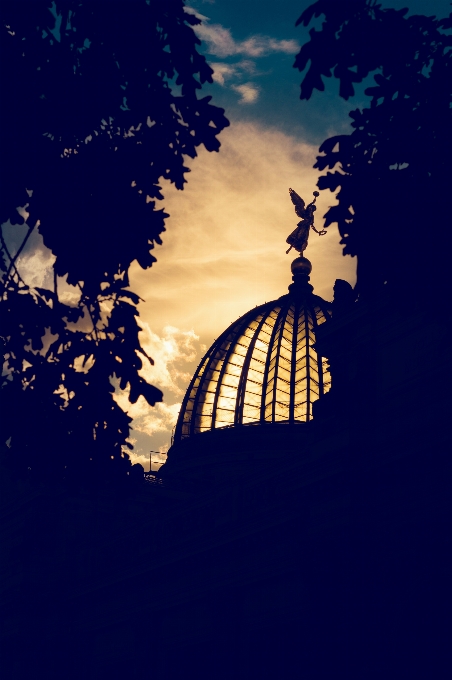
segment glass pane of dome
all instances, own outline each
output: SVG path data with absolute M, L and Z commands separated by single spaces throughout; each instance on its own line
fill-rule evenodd
M 317 354 L 315 347 L 316 328 L 331 316 L 330 304 L 311 294 L 300 301 L 290 294 L 252 310 L 230 326 L 211 347 L 201 362 L 184 399 L 175 434 L 176 440 L 216 428 L 261 423 L 306 421 L 312 419 L 312 405 L 330 386 L 327 361 Z

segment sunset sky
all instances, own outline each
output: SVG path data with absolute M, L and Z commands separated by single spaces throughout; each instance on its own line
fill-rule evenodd
M 219 154 L 200 151 L 198 158 L 188 163 L 192 169 L 183 193 L 165 185 L 163 206 L 170 213 L 164 243 L 155 253 L 159 260 L 149 273 L 136 267 L 131 275 L 132 285 L 146 301 L 139 306 L 143 325 L 142 342 L 156 361 L 144 374 L 164 391 L 164 402 L 151 410 L 142 399 L 129 410 L 134 419 L 135 456 L 142 464 L 150 449 L 166 451 L 186 387 L 207 346 L 235 319 L 256 305 L 285 294 L 291 280 L 290 263 L 294 254 L 286 255 L 285 239 L 298 223 L 287 190 L 292 186 L 303 198 L 311 199 L 319 174 L 312 168 L 319 144 L 327 137 L 349 131 L 348 111 L 365 103 L 364 86 L 349 103 L 338 98 L 338 83 L 328 83 L 325 93 L 316 93 L 308 103 L 299 99 L 301 74 L 292 67 L 295 55 L 307 37 L 307 30 L 294 24 L 309 1 L 284 0 L 276 5 L 258 0 L 192 0 L 189 10 L 204 19 L 197 31 L 203 42 L 202 49 L 214 71 L 214 84 L 206 89 L 216 105 L 224 107 L 232 125 L 219 136 L 222 144 Z M 343 255 L 334 224 L 324 238 L 312 233 L 306 254 L 314 264 L 311 279 L 317 294 L 329 300 L 336 277 L 355 283 L 356 260 Z M 449 2 L 390 0 L 383 5 L 396 8 L 409 7 L 411 13 L 447 14 Z M 317 226 L 329 205 L 335 204 L 335 196 L 324 191 L 318 201 Z M 154 469 L 166 458 L 153 454 Z
M 364 84 L 349 103 L 339 99 L 337 82 L 328 82 L 325 93 L 316 93 L 309 102 L 299 100 L 301 74 L 292 67 L 295 55 L 308 37 L 307 30 L 294 24 L 303 10 L 312 3 L 308 0 L 280 0 L 278 4 L 257 0 L 191 0 L 186 10 L 203 18 L 203 24 L 195 28 L 203 43 L 200 49 L 214 70 L 214 84 L 203 88 L 202 96 L 213 95 L 213 103 L 224 108 L 231 125 L 220 134 L 220 153 L 208 153 L 201 148 L 197 158 L 186 162 L 192 170 L 183 193 L 163 181 L 164 200 L 159 204 L 169 213 L 162 245 L 156 248 L 157 263 L 147 272 L 132 266 L 131 287 L 145 300 L 140 305 L 143 345 L 156 363 L 143 369 L 143 375 L 164 392 L 164 402 L 151 409 L 142 397 L 131 408 L 124 394 L 117 397 L 134 419 L 132 459 L 149 469 L 149 450 L 167 451 L 185 389 L 205 350 L 230 323 L 253 307 L 285 294 L 291 281 L 290 264 L 295 254 L 286 255 L 286 238 L 298 221 L 288 195 L 289 186 L 310 202 L 319 175 L 313 167 L 319 144 L 329 136 L 350 131 L 348 111 L 365 104 Z M 343 256 L 334 224 L 324 238 L 312 233 L 306 254 L 314 265 L 311 280 L 318 295 L 331 300 L 334 281 L 339 277 L 355 283 L 356 260 Z M 42 285 L 52 259 L 41 247 L 22 256 L 22 266 L 36 285 Z M 411 13 L 446 15 L 450 3 L 444 0 L 387 0 L 383 6 L 398 8 L 409 7 Z M 320 228 L 326 208 L 336 202 L 334 195 L 321 192 L 315 223 Z M 166 457 L 153 454 L 157 467 Z

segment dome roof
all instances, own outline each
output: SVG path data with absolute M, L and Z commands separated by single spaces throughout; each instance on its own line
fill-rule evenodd
M 292 267 L 294 281 L 287 295 L 253 309 L 234 322 L 212 345 L 199 364 L 185 396 L 174 434 L 174 443 L 196 434 L 219 428 L 250 424 L 307 422 L 312 419 L 312 404 L 330 388 L 330 381 L 325 359 L 315 350 L 316 328 L 331 317 L 331 304 L 312 293 L 306 266 L 311 264 L 304 258 L 297 258 Z

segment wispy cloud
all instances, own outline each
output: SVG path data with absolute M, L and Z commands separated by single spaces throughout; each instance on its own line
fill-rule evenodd
M 213 77 L 212 75 L 214 81 L 223 86 L 226 84 L 226 80 L 238 74 L 237 66 L 232 64 L 222 63 L 211 63 L 210 65 L 214 70 Z
M 301 47 L 295 40 L 279 40 L 270 36 L 260 35 L 252 35 L 244 40 L 236 40 L 233 36 L 230 29 L 218 24 L 211 24 L 209 18 L 191 7 L 185 7 L 185 11 L 198 17 L 203 23 L 193 27 L 197 35 L 205 44 L 207 53 L 221 58 L 236 57 L 240 56 L 248 58 L 236 63 L 215 62 L 211 63 L 214 72 L 213 77 L 214 81 L 223 87 L 228 87 L 240 94 L 239 104 L 252 104 L 257 101 L 260 90 L 259 86 L 253 82 L 241 82 L 244 76 L 257 75 L 255 63 L 249 58 L 256 59 L 276 53 L 295 54 Z
M 230 29 L 226 28 L 219 24 L 210 24 L 208 18 L 201 15 L 197 15 L 202 19 L 203 23 L 194 27 L 196 34 L 206 43 L 208 53 L 218 57 L 225 57 L 238 55 L 242 55 L 255 58 L 266 56 L 272 53 L 296 54 L 299 50 L 301 46 L 294 40 L 280 40 L 267 36 L 257 35 L 251 36 L 245 40 L 241 41 L 235 40 L 232 35 Z
M 223 87 L 229 87 L 240 95 L 239 103 L 248 104 L 252 104 L 256 102 L 260 92 L 260 88 L 256 83 L 250 82 L 241 83 L 240 80 L 245 76 L 254 75 L 256 72 L 256 67 L 253 61 L 247 60 L 243 60 L 235 64 L 230 64 L 222 62 L 215 62 L 210 65 L 214 68 L 213 80 Z
M 247 104 L 251 104 L 256 102 L 258 98 L 260 89 L 258 86 L 250 82 L 238 85 L 232 85 L 232 89 L 239 93 L 241 96 L 239 103 Z
M 204 15 L 199 12 L 194 8 L 190 6 L 186 5 L 184 8 L 185 13 L 190 14 L 195 16 L 199 19 L 203 21 L 208 21 L 209 19 L 208 17 Z M 210 4 L 214 4 L 214 1 L 213 3 Z
M 225 86 L 228 79 L 245 75 L 256 74 L 256 67 L 255 63 L 249 60 L 243 60 L 234 64 L 222 62 L 213 62 L 209 65 L 214 69 L 213 80 L 223 86 Z

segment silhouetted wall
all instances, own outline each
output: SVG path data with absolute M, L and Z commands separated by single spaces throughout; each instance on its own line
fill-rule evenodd
M 223 432 L 225 454 L 249 451 L 249 462 L 238 474 L 225 473 L 220 453 L 220 436 L 196 435 L 186 451 L 198 441 L 201 458 L 205 442 L 214 441 L 218 464 L 208 479 L 189 475 L 147 482 L 142 490 L 125 498 L 105 493 L 68 494 L 65 490 L 24 488 L 4 506 L 2 526 L 11 547 L 10 558 L 3 563 L 5 655 L 13 677 L 29 677 L 38 671 L 50 678 L 221 678 L 444 677 L 449 639 L 450 581 L 448 571 L 450 544 L 450 398 L 444 386 L 450 371 L 450 355 L 432 348 L 446 348 L 447 335 L 441 314 L 443 306 L 422 302 L 402 311 L 389 293 L 374 303 L 356 304 L 323 328 L 322 350 L 330 359 L 334 388 L 316 407 L 315 420 L 267 444 L 274 457 L 258 456 L 266 448 L 256 427 L 254 454 L 249 432 L 240 446 L 233 431 Z

